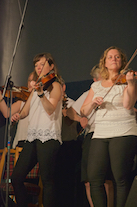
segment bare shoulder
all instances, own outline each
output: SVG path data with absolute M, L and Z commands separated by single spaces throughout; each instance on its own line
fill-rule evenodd
M 55 94 L 53 95 L 57 94 L 55 95 L 59 94 L 59 96 L 62 92 L 62 86 L 59 84 L 61 83 L 55 82 L 52 83 L 52 88 L 50 94 Z
M 61 87 L 60 83 L 56 81 L 55 80 L 52 84 L 53 86 L 57 86 Z
M 52 83 L 53 88 L 60 89 L 60 91 L 62 87 L 61 87 L 60 83 L 59 83 L 55 81 L 55 82 Z

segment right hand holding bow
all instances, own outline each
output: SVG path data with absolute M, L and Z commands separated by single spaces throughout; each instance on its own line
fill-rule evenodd
M 16 123 L 19 119 L 20 121 L 20 114 L 18 113 L 14 113 L 16 114 L 12 115 L 11 120 L 12 122 L 16 121 Z
M 95 105 L 96 107 L 96 105 L 100 106 L 103 102 L 103 98 L 101 97 L 97 97 L 92 100 L 94 106 Z

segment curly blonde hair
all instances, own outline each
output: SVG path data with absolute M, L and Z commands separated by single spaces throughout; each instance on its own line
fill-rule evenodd
M 119 53 L 121 57 L 122 63 L 120 70 L 121 71 L 126 66 L 127 62 L 127 57 L 125 53 L 119 48 L 115 46 L 112 46 L 110 47 L 104 51 L 104 52 L 100 59 L 99 64 L 99 68 L 101 69 L 100 72 L 102 78 L 104 79 L 108 79 L 109 77 L 109 75 L 108 70 L 105 66 L 106 57 L 108 53 L 111 49 L 116 49 Z

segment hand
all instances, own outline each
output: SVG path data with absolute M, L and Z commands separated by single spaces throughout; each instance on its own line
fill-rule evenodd
M 63 108 L 62 111 L 63 116 L 66 117 L 67 115 L 67 109 L 65 108 Z
M 3 99 L 1 91 L 0 92 L 0 102 L 1 102 L 5 99 Z
M 103 103 L 103 98 L 101 97 L 95 97 L 97 98 L 93 99 L 93 103 L 97 103 L 95 104 L 100 105 Z
M 2 94 L 0 90 L 0 101 L 2 98 Z
M 11 120 L 12 122 L 20 120 L 20 114 L 18 113 L 14 113 L 16 114 L 12 115 Z
M 32 80 L 29 85 L 30 86 L 28 90 L 31 92 L 34 87 L 35 89 L 35 86 L 36 82 Z
M 44 90 L 43 92 L 43 84 L 38 83 L 38 85 L 37 83 L 34 87 L 36 90 L 38 95 L 39 95 L 43 94 Z
M 135 78 L 134 74 L 137 75 L 137 72 L 131 71 L 129 71 L 126 75 L 126 79 L 128 84 L 135 84 L 136 82 L 136 76 Z
M 83 129 L 87 126 L 88 122 L 88 119 L 86 117 L 82 117 L 81 119 L 80 117 L 80 123 Z

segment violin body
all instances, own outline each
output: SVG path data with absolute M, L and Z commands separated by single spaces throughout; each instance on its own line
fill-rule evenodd
M 23 102 L 27 101 L 28 97 L 29 99 L 30 93 L 31 92 L 29 92 L 27 87 L 21 86 L 23 87 L 19 87 L 19 90 L 20 88 L 21 92 L 16 92 L 16 95 L 14 92 L 15 97 L 16 97 L 20 100 L 25 101 Z
M 120 74 L 116 75 L 113 79 L 112 77 L 112 81 L 115 82 L 117 79 L 116 85 L 126 84 L 127 85 L 126 79 L 126 75 L 124 74 L 122 74 L 118 75 Z
M 126 74 L 121 73 L 121 74 L 116 75 L 113 79 L 112 77 L 112 81 L 115 82 L 116 81 L 115 85 L 116 83 L 116 85 L 125 84 L 127 85 Z M 133 72 L 134 72 L 134 76 L 136 80 L 137 79 L 137 75 L 136 77 L 135 72 L 134 71 L 130 70 Z
M 55 81 L 56 77 L 55 73 L 52 72 L 48 74 L 41 77 L 41 79 L 40 77 L 36 83 L 36 89 L 37 91 L 39 87 L 42 86 L 43 86 L 43 90 L 45 90 Z M 30 94 L 30 92 L 29 92 L 27 87 L 21 86 L 23 87 L 19 87 L 13 86 L 12 89 L 12 98 L 17 98 L 22 101 L 26 102 Z M 8 90 L 6 90 L 5 97 L 9 97 L 10 99 L 10 91 Z M 4 87 L 4 86 L 2 86 L 1 89 L 2 92 Z
M 56 78 L 56 76 L 54 72 L 52 72 L 48 74 L 43 76 L 42 77 L 37 80 L 39 81 L 36 81 L 35 89 L 38 90 L 40 86 L 44 86 L 43 87 L 44 92 L 55 80 Z
M 28 88 L 23 86 L 21 87 L 19 87 L 13 86 L 11 92 L 12 90 L 12 98 L 18 98 L 20 100 L 25 102 L 25 100 L 26 102 L 28 98 L 30 94 L 30 92 L 28 90 Z M 5 98 L 6 97 L 10 98 L 10 90 L 6 90 L 5 94 Z M 1 91 L 3 92 L 3 88 L 5 87 L 1 87 Z

